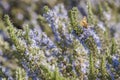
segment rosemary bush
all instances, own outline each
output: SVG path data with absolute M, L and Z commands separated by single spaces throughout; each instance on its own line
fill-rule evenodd
M 37 0 L 32 3 L 23 1 L 25 8 L 29 3 L 32 7 L 27 7 L 28 16 L 24 11 L 22 15 L 22 13 L 18 11 L 17 14 L 14 11 L 6 14 L 5 15 L 4 11 L 9 11 L 9 7 L 14 10 L 12 5 L 8 4 L 9 2 L 14 3 L 14 1 L 0 1 L 0 5 L 2 6 L 3 13 L 0 13 L 0 16 L 3 16 L 0 21 L 0 80 L 119 80 L 120 78 L 120 43 L 119 45 L 120 39 L 120 35 L 118 30 L 120 30 L 118 26 L 120 26 L 119 22 L 120 20 L 117 16 L 120 9 L 117 1 L 113 2 L 110 0 L 102 1 L 98 1 L 94 4 L 89 0 L 81 1 L 76 4 L 77 0 L 73 1 L 74 0 L 67 1 L 66 5 L 59 3 L 56 5 L 48 2 L 49 6 L 45 6 L 39 10 L 42 12 L 35 12 L 35 10 L 39 8 L 36 6 Z M 26 19 L 23 15 L 25 15 L 30 18 Z M 41 4 L 44 3 L 43 0 L 41 0 Z M 13 18 L 16 15 L 18 19 Z M 87 6 L 81 6 L 81 4 L 85 5 Z M 115 12 L 111 11 L 114 10 Z

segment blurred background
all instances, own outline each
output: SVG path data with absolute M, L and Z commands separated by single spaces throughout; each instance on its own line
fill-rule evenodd
M 28 24 L 32 26 L 38 26 L 40 25 L 37 20 L 38 16 L 38 15 L 42 15 L 43 11 L 43 7 L 46 5 L 50 7 L 48 8 L 53 8 L 55 6 L 59 4 L 62 4 L 65 8 L 67 11 L 71 9 L 73 7 L 77 7 L 82 16 L 87 16 L 88 12 L 87 11 L 87 0 L 0 0 L 0 19 L 3 19 L 3 17 L 6 13 L 7 14 L 10 16 L 11 20 L 16 27 L 21 29 L 24 24 Z M 94 16 L 95 16 L 99 19 L 98 20 L 101 18 L 100 14 L 101 14 L 100 10 L 103 9 L 104 14 L 105 18 L 106 16 L 109 22 L 110 22 L 110 26 L 108 26 L 113 28 L 111 29 L 114 31 L 114 30 L 118 30 L 117 32 L 119 33 L 119 29 L 118 29 L 120 24 L 120 22 L 119 24 L 120 20 L 119 16 L 120 18 L 119 12 L 120 14 L 120 0 L 90 0 L 92 5 L 92 9 Z M 118 35 L 116 34 L 116 36 L 120 36 Z M 0 22 L 1 24 L 3 23 L 1 22 Z M 1 26 L 0 29 L 2 28 Z M 115 26 L 113 27 L 112 26 Z

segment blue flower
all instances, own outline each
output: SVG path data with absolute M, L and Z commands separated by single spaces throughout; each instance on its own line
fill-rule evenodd
M 60 37 L 60 33 L 59 35 L 57 28 L 58 30 L 58 20 L 57 16 L 55 12 L 51 10 L 50 10 L 45 14 L 43 14 L 43 15 L 49 24 L 51 28 L 54 35 L 55 41 L 60 42 L 61 38 Z
M 74 30 L 73 29 L 72 33 L 76 38 L 76 40 L 77 38 L 84 47 L 87 51 L 89 51 L 89 47 L 88 49 L 87 44 L 85 44 L 85 42 L 91 35 L 94 40 L 97 46 L 97 49 L 100 50 L 101 49 L 101 45 L 99 37 L 97 35 L 92 28 L 83 28 L 85 27 L 81 28 L 81 29 L 83 32 L 83 33 L 79 35 L 78 36 Z

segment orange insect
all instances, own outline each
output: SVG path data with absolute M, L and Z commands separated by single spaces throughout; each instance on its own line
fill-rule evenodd
M 86 28 L 88 28 L 88 25 L 86 16 L 84 16 L 82 20 L 81 22 L 80 20 L 80 25 Z

